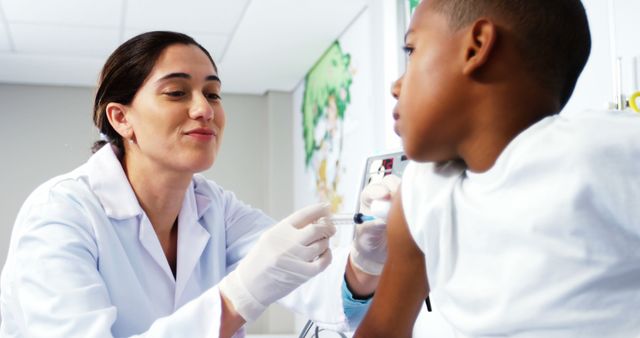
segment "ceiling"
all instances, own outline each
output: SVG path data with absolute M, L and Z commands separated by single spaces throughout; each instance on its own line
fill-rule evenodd
M 325 50 L 367 6 L 367 0 L 182 0 L 178 1 L 158 0 L 0 0 L 0 83 L 41 84 L 51 85 L 94 86 L 101 67 L 110 53 L 122 42 L 139 33 L 152 30 L 173 30 L 189 34 L 210 51 L 217 63 L 225 92 L 255 94 L 262 94 L 269 90 L 292 91 Z

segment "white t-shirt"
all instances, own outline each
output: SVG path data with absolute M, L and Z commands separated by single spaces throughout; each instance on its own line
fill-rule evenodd
M 569 116 L 559 115 L 546 118 L 518 135 L 507 147 L 490 170 L 480 174 L 471 172 L 458 164 L 409 163 L 403 176 L 402 195 L 405 215 L 413 238 L 424 253 L 432 303 L 457 335 L 463 337 L 640 337 L 640 132 L 640 115 L 615 111 L 591 111 Z

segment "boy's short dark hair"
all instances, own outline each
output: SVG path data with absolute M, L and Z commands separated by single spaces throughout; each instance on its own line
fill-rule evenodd
M 462 28 L 481 17 L 494 18 L 506 24 L 515 38 L 525 64 L 542 85 L 557 93 L 562 107 L 567 103 L 574 89 L 578 78 L 588 59 L 591 47 L 591 40 L 586 12 L 580 0 L 426 0 L 432 9 L 448 17 L 450 26 L 455 30 Z

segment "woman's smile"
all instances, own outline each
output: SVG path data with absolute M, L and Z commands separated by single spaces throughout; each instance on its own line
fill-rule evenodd
M 217 133 L 213 129 L 205 128 L 196 128 L 189 130 L 184 133 L 184 134 L 196 140 L 206 142 L 212 141 L 213 139 L 217 137 Z

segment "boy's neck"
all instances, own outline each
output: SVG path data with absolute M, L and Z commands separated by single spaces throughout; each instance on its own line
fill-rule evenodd
M 542 119 L 559 111 L 559 105 L 542 90 L 531 86 L 520 84 L 507 85 L 501 88 L 492 88 L 492 93 L 486 93 L 476 106 L 472 133 L 459 144 L 458 153 L 471 171 L 480 173 L 491 169 L 508 144 L 522 132 Z

